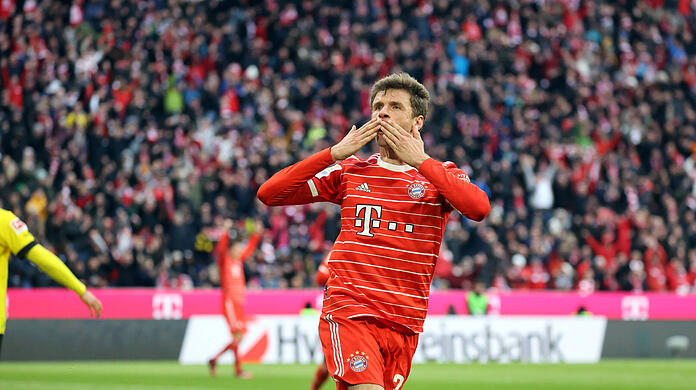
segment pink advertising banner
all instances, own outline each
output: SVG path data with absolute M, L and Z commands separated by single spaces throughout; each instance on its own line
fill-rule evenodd
M 632 294 L 607 292 L 584 295 L 573 292 L 539 292 L 516 291 L 512 292 L 489 293 L 489 313 L 496 315 L 571 315 L 582 305 L 593 314 L 613 319 L 642 320 L 653 319 L 676 320 L 696 320 L 696 294 L 682 295 L 663 293 Z M 104 305 L 102 319 L 175 319 L 188 318 L 192 315 L 221 313 L 220 291 L 216 289 L 168 290 L 138 288 L 134 289 L 91 289 Z M 88 318 L 90 313 L 73 292 L 63 289 L 10 289 L 8 291 L 8 317 L 18 319 L 42 318 L 65 319 Z M 321 306 L 322 290 L 270 290 L 248 291 L 245 306 L 248 315 L 271 314 L 298 314 L 308 302 L 314 307 Z M 458 314 L 466 314 L 465 291 L 433 291 L 430 298 L 429 314 L 446 314 L 451 307 Z

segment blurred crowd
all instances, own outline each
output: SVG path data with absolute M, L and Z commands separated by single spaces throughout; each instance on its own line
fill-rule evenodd
M 422 81 L 434 97 L 423 135 L 427 152 L 436 159 L 453 161 L 489 193 L 493 210 L 482 224 L 451 216 L 433 284 L 434 288 L 469 288 L 478 280 L 495 289 L 666 291 L 696 292 L 696 2 L 692 0 L 516 0 L 510 1 L 476 0 L 234 1 L 6 0 L 0 2 L 0 151 L 1 155 L 0 206 L 20 215 L 41 242 L 52 248 L 88 286 L 150 286 L 183 288 L 216 286 L 219 281 L 212 249 L 225 217 L 237 220 L 237 238 L 244 240 L 257 219 L 266 225 L 261 245 L 244 266 L 250 288 L 312 287 L 313 274 L 339 230 L 337 206 L 321 204 L 268 209 L 254 198 L 257 188 L 274 172 L 338 141 L 352 125 L 369 118 L 369 88 L 375 80 L 392 72 L 405 71 Z M 25 261 L 10 261 L 9 286 L 44 286 L 52 283 Z M 372 144 L 359 154 L 377 152 Z

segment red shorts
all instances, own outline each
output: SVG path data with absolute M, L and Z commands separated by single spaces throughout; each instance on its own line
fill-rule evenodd
M 243 309 L 243 303 L 239 301 L 228 298 L 223 298 L 223 312 L 231 333 L 246 333 L 246 322 Z
M 399 390 L 409 375 L 412 359 L 418 343 L 418 334 L 401 332 L 390 327 L 378 319 L 370 317 L 355 319 L 338 318 L 330 315 L 322 315 L 319 327 L 319 333 L 329 373 L 337 382 L 339 390 L 347 389 L 349 385 L 364 384 L 377 384 L 388 390 Z

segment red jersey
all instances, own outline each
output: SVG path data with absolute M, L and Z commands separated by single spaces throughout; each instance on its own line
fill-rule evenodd
M 447 219 L 451 211 L 456 208 L 465 216 L 477 220 L 483 219 L 490 209 L 487 194 L 470 182 L 468 176 L 451 162 L 442 163 L 430 158 L 417 169 L 406 165 L 396 165 L 384 162 L 377 153 L 364 160 L 353 156 L 334 165 L 329 148 L 277 173 L 259 189 L 258 196 L 266 204 L 273 205 L 306 203 L 316 201 L 328 201 L 341 205 L 341 231 L 329 255 L 329 270 L 331 275 L 326 284 L 326 293 L 322 314 L 349 318 L 376 317 L 407 328 L 414 332 L 421 332 L 428 306 L 429 290 Z
M 245 248 L 238 258 L 231 258 L 228 255 L 229 236 L 227 230 L 222 234 L 217 244 L 216 249 L 217 259 L 220 276 L 220 283 L 224 297 L 239 301 L 243 300 L 245 291 L 245 279 L 243 265 L 243 261 L 251 255 L 257 247 L 260 240 L 260 234 L 256 233 L 252 234 Z

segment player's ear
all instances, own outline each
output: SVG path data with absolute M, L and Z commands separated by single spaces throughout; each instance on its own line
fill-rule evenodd
M 418 116 L 412 119 L 412 130 L 417 133 L 421 130 L 424 124 L 424 117 L 421 115 Z

